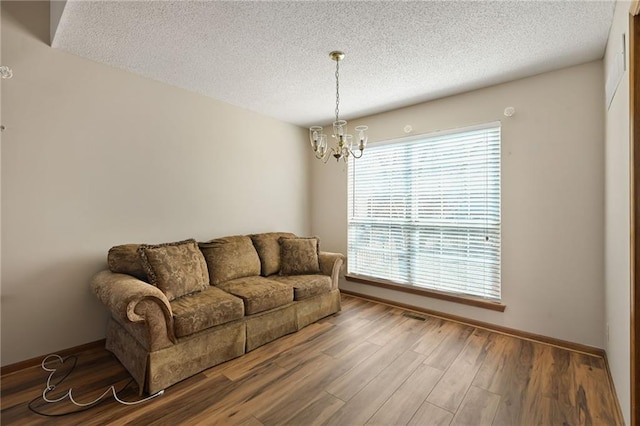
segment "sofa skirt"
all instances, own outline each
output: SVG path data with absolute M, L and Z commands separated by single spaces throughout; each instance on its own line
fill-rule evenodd
M 145 379 L 146 375 L 148 351 L 140 345 L 138 341 L 114 319 L 110 318 L 107 326 L 106 341 L 106 349 L 113 353 L 130 374 L 137 384 L 139 389 L 141 395 L 145 387 Z
M 296 304 L 292 303 L 287 305 L 267 311 L 249 316 L 245 318 L 247 338 L 246 341 L 246 353 L 256 348 L 279 338 L 283 336 L 297 331 L 296 310 Z
M 341 309 L 341 298 L 339 289 L 335 289 L 328 293 L 322 294 L 305 299 L 296 302 L 297 328 L 299 330 L 320 319 L 340 311 Z
M 240 320 L 198 333 L 179 340 L 175 345 L 149 353 L 118 323 L 114 319 L 110 319 L 108 326 L 106 342 L 106 349 L 113 353 L 129 372 L 138 385 L 141 393 L 143 390 L 150 394 L 155 393 L 208 368 L 240 356 L 244 354 L 246 341 L 246 330 L 245 323 Z
M 178 344 L 149 353 L 147 380 L 147 389 L 148 393 L 154 393 L 211 367 L 240 356 L 244 354 L 246 341 L 246 329 L 243 321 L 240 320 L 200 332 L 178 340 Z

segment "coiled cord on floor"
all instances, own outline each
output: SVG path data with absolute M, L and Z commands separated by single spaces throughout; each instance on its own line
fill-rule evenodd
M 31 411 L 42 416 L 57 417 L 82 412 L 87 410 L 107 400 L 105 398 L 110 392 L 115 400 L 121 404 L 126 405 L 136 405 L 150 400 L 164 394 L 164 389 L 158 392 L 140 400 L 131 402 L 122 400 L 118 397 L 118 393 L 122 392 L 133 382 L 133 378 L 118 392 L 113 384 L 105 390 L 100 396 L 91 402 L 83 403 L 76 401 L 73 396 L 71 388 L 59 398 L 49 399 L 48 394 L 56 389 L 73 371 L 77 365 L 78 357 L 74 355 L 64 358 L 56 354 L 52 354 L 45 357 L 41 364 L 42 369 L 50 373 L 47 379 L 46 386 L 41 396 L 35 398 L 29 402 L 28 407 Z M 67 398 L 72 403 L 81 409 L 62 413 L 49 414 L 39 411 L 33 407 L 33 403 L 39 399 L 41 398 L 48 403 L 59 403 Z M 54 357 L 62 366 L 68 359 L 72 359 L 73 363 L 68 372 L 59 380 L 55 383 L 52 383 L 52 379 L 57 369 L 47 366 L 47 362 Z

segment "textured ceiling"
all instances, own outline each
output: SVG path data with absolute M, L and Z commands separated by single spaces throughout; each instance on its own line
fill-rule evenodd
M 324 124 L 332 121 L 335 104 L 335 63 L 327 57 L 331 50 L 343 50 L 346 54 L 340 69 L 340 115 L 347 119 L 433 99 L 597 59 L 603 56 L 615 5 L 614 1 L 476 1 L 372 2 L 338 1 L 257 2 L 239 1 L 76 1 L 69 0 L 63 12 L 52 45 L 75 54 L 299 125 Z

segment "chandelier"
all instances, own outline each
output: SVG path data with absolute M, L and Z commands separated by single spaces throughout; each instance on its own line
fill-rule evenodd
M 340 51 L 334 51 L 329 54 L 330 58 L 336 62 L 336 69 L 335 73 L 336 81 L 336 96 L 335 119 L 333 123 L 333 132 L 332 137 L 336 138 L 336 146 L 328 149 L 327 142 L 327 135 L 323 134 L 323 126 L 313 126 L 309 128 L 311 145 L 314 151 L 315 157 L 326 163 L 331 155 L 338 161 L 342 158 L 346 163 L 350 156 L 356 159 L 362 157 L 367 141 L 366 131 L 369 127 L 362 125 L 355 128 L 357 134 L 359 155 L 356 155 L 353 150 L 353 135 L 347 133 L 347 121 L 339 119 L 339 64 L 346 54 Z

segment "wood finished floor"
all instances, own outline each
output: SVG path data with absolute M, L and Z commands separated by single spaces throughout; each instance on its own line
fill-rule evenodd
M 190 424 L 295 425 L 610 425 L 621 424 L 602 358 L 516 338 L 425 315 L 423 321 L 407 316 L 407 311 L 343 295 L 343 311 L 260 348 L 239 358 L 207 370 L 167 389 L 164 395 L 137 406 L 122 406 L 111 398 L 90 410 L 62 417 L 44 417 L 30 412 L 26 404 L 34 398 L 33 407 L 50 415 L 75 409 L 70 403 L 46 404 L 41 397 L 48 374 L 38 366 L 3 376 L 1 386 L 1 424 L 164 425 Z M 129 374 L 105 349 L 80 352 L 77 367 L 62 384 L 49 394 L 50 399 L 62 396 L 70 387 L 77 402 L 90 402 L 113 383 L 119 390 L 131 380 Z M 120 394 L 123 399 L 132 401 L 138 399 L 136 385 L 131 385 Z M 55 376 L 60 378 L 71 364 L 69 359 Z

